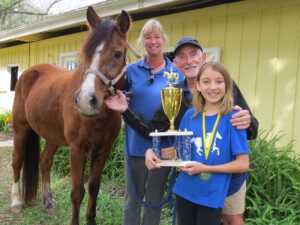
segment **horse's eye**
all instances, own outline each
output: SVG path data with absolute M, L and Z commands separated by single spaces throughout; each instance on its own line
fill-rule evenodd
M 122 55 L 122 52 L 120 51 L 116 51 L 114 56 L 116 59 L 120 59 Z

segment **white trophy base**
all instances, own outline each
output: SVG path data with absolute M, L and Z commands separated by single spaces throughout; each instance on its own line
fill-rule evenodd
M 193 132 L 191 131 L 169 131 L 171 130 L 164 132 L 160 132 L 154 131 L 156 132 L 151 132 L 149 135 L 153 137 L 169 136 L 189 136 L 193 135 Z
M 161 167 L 180 167 L 185 165 L 191 162 L 194 162 L 192 161 L 173 160 L 162 160 L 161 162 L 157 162 L 157 164 Z

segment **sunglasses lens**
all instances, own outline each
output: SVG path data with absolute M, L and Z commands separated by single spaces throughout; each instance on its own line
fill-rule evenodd
M 148 82 L 150 84 L 152 84 L 154 81 L 154 72 L 152 69 L 151 72 Z

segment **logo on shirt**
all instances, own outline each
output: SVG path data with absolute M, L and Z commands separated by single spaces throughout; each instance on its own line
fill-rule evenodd
M 199 156 L 203 156 L 204 155 L 204 151 L 202 137 L 195 137 L 191 139 L 191 144 L 194 144 L 196 148 L 196 151 Z M 215 138 L 213 142 L 213 147 L 212 145 L 211 153 L 217 152 L 216 153 L 218 157 L 220 154 L 220 150 L 216 144 L 217 139 L 222 140 L 222 137 L 218 131 L 217 132 Z M 209 143 L 210 138 L 212 133 L 207 133 L 206 142 L 207 143 Z

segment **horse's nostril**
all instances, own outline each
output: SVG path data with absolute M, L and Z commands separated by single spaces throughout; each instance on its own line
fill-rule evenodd
M 93 108 L 94 107 L 97 105 L 97 100 L 95 96 L 93 95 L 92 97 L 91 95 L 90 104 Z

